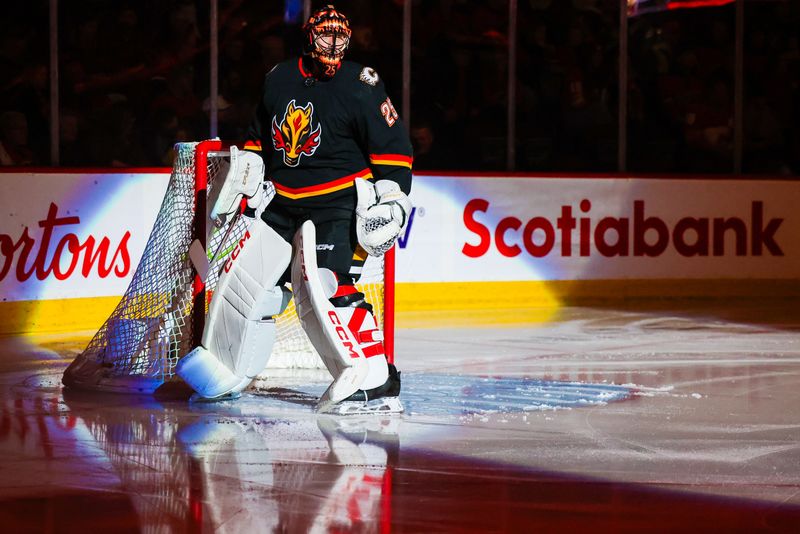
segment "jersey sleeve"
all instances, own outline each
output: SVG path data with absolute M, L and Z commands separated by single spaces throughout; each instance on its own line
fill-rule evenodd
M 266 160 L 268 147 L 262 147 L 262 140 L 265 139 L 265 129 L 270 127 L 268 114 L 266 108 L 265 101 L 268 89 L 268 78 L 265 78 L 259 102 L 246 132 L 245 140 L 243 148 L 246 150 L 253 151 L 261 154 Z
M 411 143 L 406 129 L 386 92 L 382 81 L 378 80 L 372 84 L 360 80 L 356 83 L 361 84 L 358 115 L 358 124 L 363 148 L 367 155 L 370 167 L 376 180 L 385 179 L 396 181 L 404 193 L 409 194 L 411 189 L 413 156 Z

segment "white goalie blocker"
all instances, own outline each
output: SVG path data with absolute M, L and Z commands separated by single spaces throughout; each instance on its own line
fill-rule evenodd
M 240 392 L 266 367 L 276 336 L 275 317 L 285 309 L 289 299 L 288 291 L 276 286 L 291 261 L 291 246 L 259 218 L 255 218 L 225 264 L 211 303 L 200 346 L 195 348 L 178 362 L 175 372 L 203 398 L 212 399 Z M 261 157 L 256 154 L 238 151 L 231 146 L 231 162 L 228 174 L 209 216 L 216 222 L 235 213 L 243 196 L 257 209 L 261 205 L 264 169 Z
M 236 146 L 230 146 L 230 162 L 228 172 L 208 217 L 220 227 L 224 219 L 237 212 L 242 197 L 247 199 L 249 207 L 256 209 L 260 208 L 264 198 L 262 194 L 265 169 L 262 157 L 252 152 L 246 151 L 239 151 Z

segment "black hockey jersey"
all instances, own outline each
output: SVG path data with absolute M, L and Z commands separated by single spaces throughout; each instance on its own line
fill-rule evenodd
M 355 192 L 353 182 L 356 177 L 394 180 L 408 195 L 411 185 L 412 150 L 408 134 L 384 88 L 383 83 L 373 69 L 346 60 L 332 80 L 317 80 L 304 68 L 302 58 L 296 58 L 279 64 L 266 75 L 261 99 L 248 131 L 245 149 L 260 151 L 266 163 L 266 178 L 272 181 L 276 190 L 275 202 L 279 204 L 306 207 L 333 205 L 355 208 Z

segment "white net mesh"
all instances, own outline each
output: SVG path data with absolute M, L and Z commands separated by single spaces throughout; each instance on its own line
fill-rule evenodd
M 140 392 L 152 392 L 162 384 L 174 379 L 174 369 L 178 359 L 190 351 L 202 331 L 204 314 L 193 313 L 194 302 L 204 302 L 206 312 L 225 260 L 244 234 L 248 223 L 245 217 L 234 217 L 221 227 L 207 224 L 206 250 L 211 261 L 204 297 L 195 298 L 195 272 L 189 257 L 189 248 L 197 233 L 195 221 L 195 183 L 198 165 L 207 169 L 207 196 L 211 199 L 227 171 L 228 163 L 226 152 L 209 152 L 207 159 L 196 160 L 198 143 L 182 143 L 176 146 L 177 156 L 166 193 L 141 259 L 128 288 L 117 307 L 84 350 L 65 372 L 64 381 L 67 385 L 85 388 Z M 278 335 L 267 370 L 279 368 L 324 368 L 322 362 L 303 331 L 292 304 L 276 320 Z M 383 261 L 370 256 L 358 287 L 373 306 L 379 327 L 383 327 L 384 307 Z
M 131 505 L 135 510 L 139 531 L 143 533 L 158 533 L 190 531 L 199 531 L 200 526 L 193 522 L 202 492 L 199 462 L 190 455 L 184 452 L 177 434 L 181 427 L 169 415 L 158 417 L 142 417 L 138 411 L 132 418 L 130 413 L 96 410 L 83 414 L 82 419 L 94 439 L 103 461 L 104 469 L 110 469 L 128 493 Z

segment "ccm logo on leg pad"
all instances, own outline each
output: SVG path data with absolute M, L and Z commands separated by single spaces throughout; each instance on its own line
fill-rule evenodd
M 229 260 L 225 263 L 224 270 L 226 273 L 229 272 L 233 265 L 233 264 L 241 252 L 245 244 L 250 238 L 250 234 L 248 229 L 245 234 L 240 240 L 237 244 L 232 252 Z
M 329 319 L 334 326 L 337 334 L 343 344 L 347 349 L 352 359 L 353 358 L 360 358 L 359 354 L 355 351 L 348 335 L 347 330 L 343 327 L 339 318 L 335 311 L 332 310 L 327 313 Z

